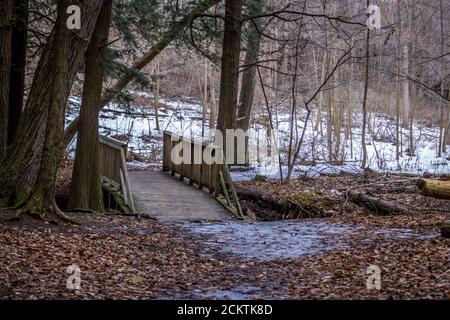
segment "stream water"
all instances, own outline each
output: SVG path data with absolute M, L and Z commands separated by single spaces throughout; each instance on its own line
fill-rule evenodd
M 202 223 L 186 222 L 178 224 L 183 228 L 202 238 L 204 243 L 215 251 L 236 256 L 248 260 L 255 260 L 266 261 L 289 258 L 294 259 L 300 259 L 306 255 L 321 254 L 331 250 L 351 250 L 352 243 L 348 236 L 369 231 L 366 227 L 332 223 L 322 220 L 314 219 L 310 220 L 261 222 L 249 222 L 233 220 L 219 223 L 212 223 L 206 222 Z M 246 300 L 257 299 L 264 292 L 270 292 L 267 288 L 270 284 L 241 283 L 240 285 L 232 288 L 222 288 L 204 293 L 199 293 L 197 298 L 220 299 L 235 299 Z M 424 239 L 438 236 L 432 233 L 424 234 L 408 229 L 381 229 L 370 229 L 371 234 L 379 235 L 387 239 Z M 369 237 L 364 237 L 359 241 L 366 242 L 374 241 Z M 273 299 L 278 299 L 274 295 Z M 204 253 L 208 255 L 212 253 Z
M 182 223 L 181 226 L 198 235 L 204 236 L 204 242 L 221 252 L 235 255 L 245 259 L 270 260 L 288 258 L 300 258 L 306 255 L 323 253 L 330 250 L 343 249 L 350 249 L 350 243 L 347 235 L 364 232 L 367 228 L 333 223 L 315 219 L 311 220 L 260 222 L 230 221 L 218 223 Z M 409 229 L 377 229 L 371 231 L 384 237 L 398 239 L 421 238 L 434 236 L 421 234 Z

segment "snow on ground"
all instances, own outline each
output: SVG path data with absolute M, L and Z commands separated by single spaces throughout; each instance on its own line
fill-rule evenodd
M 148 105 L 127 107 L 121 106 L 115 103 L 111 103 L 100 113 L 100 134 L 119 138 L 129 134 L 129 150 L 150 162 L 161 162 L 162 138 L 162 132 L 166 130 L 185 136 L 196 138 L 201 137 L 202 127 L 202 108 L 199 102 L 192 98 L 184 98 L 180 100 L 160 99 L 159 117 L 160 131 L 156 130 L 154 109 L 151 105 L 152 94 L 141 92 L 133 93 L 144 100 L 148 98 Z M 440 158 L 436 157 L 436 147 L 439 128 L 430 128 L 415 122 L 413 126 L 414 138 L 414 156 L 406 155 L 409 130 L 402 128 L 403 156 L 396 161 L 395 132 L 395 123 L 393 119 L 381 114 L 372 114 L 371 125 L 367 137 L 368 167 L 375 170 L 385 172 L 405 172 L 419 175 L 426 171 L 436 174 L 450 173 L 449 162 L 446 156 Z M 361 172 L 360 163 L 362 157 L 361 136 L 362 115 L 354 112 L 352 120 L 353 124 L 352 133 L 353 139 L 345 139 L 345 133 L 341 132 L 341 145 L 339 153 L 339 158 L 345 161 L 338 165 L 327 164 L 328 156 L 326 122 L 323 123 L 323 135 L 321 136 L 315 128 L 317 113 L 313 111 L 307 126 L 304 140 L 299 156 L 300 164 L 295 167 L 293 177 L 303 174 L 312 177 L 316 177 L 322 173 Z M 275 178 L 279 177 L 279 163 L 253 163 L 254 170 L 243 172 L 233 172 L 233 177 L 238 180 L 253 178 L 257 174 Z M 278 114 L 274 120 L 277 128 L 279 140 L 277 144 L 280 150 L 286 150 L 290 131 L 289 114 Z M 80 97 L 69 97 L 72 107 L 67 114 L 67 123 L 74 119 L 78 112 L 77 107 L 80 103 Z M 293 131 L 300 135 L 304 125 L 305 112 L 299 112 L 297 121 L 298 127 Z M 257 124 L 254 128 L 258 133 L 264 128 Z M 283 176 L 286 176 L 287 170 L 286 166 L 282 166 Z M 208 120 L 204 130 L 208 130 Z

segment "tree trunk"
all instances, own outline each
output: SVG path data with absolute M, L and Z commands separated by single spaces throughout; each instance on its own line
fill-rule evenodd
M 410 100 L 409 79 L 406 77 L 409 73 L 409 46 L 405 36 L 402 52 L 403 54 L 402 61 L 402 72 L 405 77 L 402 82 L 403 107 L 403 121 L 402 125 L 404 129 L 409 127 L 410 113 L 411 106 L 410 104 Z
M 362 110 L 363 114 L 362 132 L 361 135 L 362 153 L 363 151 L 361 167 L 364 168 L 367 166 L 367 155 L 366 138 L 367 116 L 367 100 L 368 96 L 369 76 L 369 62 L 370 56 L 369 58 L 370 49 L 369 44 L 370 46 L 370 30 L 371 29 L 367 28 L 366 41 L 366 50 L 365 73 L 365 77 L 364 90 Z M 367 0 L 367 8 L 370 4 L 371 1 Z
M 208 138 L 211 138 L 212 134 L 212 129 L 216 128 L 215 127 L 215 123 L 216 107 L 216 93 L 215 84 L 216 86 L 215 79 L 215 65 L 211 64 L 209 69 L 208 76 L 209 81 L 210 85 L 210 102 L 209 107 L 210 105 L 209 120 L 209 129 Z
M 201 136 L 204 137 L 205 135 L 206 118 L 208 106 L 208 81 L 209 59 L 205 58 L 203 74 L 203 83 L 199 78 L 198 86 L 199 84 L 199 90 L 201 95 L 202 107 L 202 127 Z
M 38 63 L 27 101 L 25 110 L 20 120 L 14 140 L 7 150 L 7 155 L 3 160 L 0 169 L 0 191 L 3 201 L 7 201 L 9 205 L 19 205 L 28 199 L 38 178 L 43 161 L 42 157 L 45 150 L 44 143 L 46 139 L 47 127 L 53 125 L 48 121 L 59 114 L 50 115 L 50 109 L 54 108 L 54 100 L 60 97 L 54 97 L 56 83 L 55 76 L 55 52 L 60 50 L 55 43 L 57 35 L 63 40 L 57 40 L 66 43 L 64 37 L 68 38 L 67 47 L 71 48 L 66 60 L 69 67 L 66 80 L 59 85 L 64 86 L 65 98 L 62 104 L 65 104 L 79 66 L 82 56 L 85 51 L 94 28 L 97 17 L 103 1 L 86 1 L 82 7 L 83 21 L 81 30 L 74 30 L 63 36 L 59 35 L 58 26 L 55 25 L 51 34 L 48 38 Z M 64 9 L 61 14 L 60 20 L 64 19 L 64 22 L 58 21 L 63 29 L 67 30 L 65 23 L 66 14 Z M 57 4 L 63 3 L 69 5 L 72 1 L 62 1 Z M 63 125 L 63 119 L 55 125 Z M 64 133 L 58 133 L 60 138 Z M 64 51 L 57 56 L 64 55 Z M 56 157 L 60 158 L 61 154 Z
M 248 42 L 246 50 L 246 54 L 244 64 L 245 68 L 242 77 L 242 83 L 240 95 L 236 127 L 241 129 L 247 131 L 249 127 L 251 113 L 254 96 L 256 81 L 256 68 L 255 64 L 257 63 L 261 37 L 256 26 L 252 23 L 249 27 L 248 38 Z M 249 3 L 249 16 L 253 16 L 261 14 L 262 10 L 262 0 L 256 0 Z
M 417 88 L 414 82 L 411 85 L 411 107 L 409 121 L 409 148 L 408 146 L 410 156 L 415 156 L 414 147 L 414 138 L 413 125 L 415 116 L 417 100 Z M 411 21 L 411 33 L 412 37 L 411 42 L 411 62 L 412 70 L 413 72 L 416 65 L 416 48 L 417 44 L 416 23 L 416 0 L 412 0 Z
M 242 4 L 242 0 L 226 0 L 225 5 L 225 22 L 223 44 L 222 61 L 219 104 L 218 121 L 217 127 L 223 135 L 223 147 L 224 153 L 226 156 L 226 129 L 231 129 L 235 128 L 238 90 L 239 68 L 240 44 L 241 24 Z M 230 161 L 234 159 L 227 159 Z
M 400 119 L 400 59 L 401 55 L 400 54 L 401 30 L 401 11 L 400 7 L 401 3 L 399 0 L 397 3 L 397 16 L 398 20 L 397 40 L 396 56 L 397 60 L 396 67 L 396 121 L 396 158 L 397 162 L 400 159 L 401 155 L 400 142 L 401 144 Z
M 297 84 L 299 64 L 299 46 L 301 32 L 301 28 L 297 31 L 298 35 L 296 40 L 294 52 L 294 57 L 293 76 L 291 88 L 291 102 L 292 100 L 289 128 L 290 133 L 289 136 L 289 143 L 288 148 L 287 163 L 288 171 L 286 177 L 286 181 L 290 181 L 292 173 L 295 163 L 294 149 L 297 142 L 299 141 L 294 142 L 294 131 L 296 134 L 296 140 L 298 140 L 297 121 L 297 110 L 296 112 L 297 104 Z
M 12 39 L 15 39 L 12 43 L 10 78 L 9 105 L 8 124 L 8 144 L 12 143 L 14 137 L 17 129 L 22 112 L 23 106 L 25 82 L 25 72 L 26 62 L 27 42 L 28 8 L 28 0 L 14 0 L 14 10 L 15 21 L 12 32 Z
M 48 50 L 48 57 L 52 64 L 52 68 L 48 75 L 51 85 L 48 91 L 49 95 L 45 98 L 48 103 L 48 109 L 45 133 L 45 141 L 43 146 L 41 162 L 36 184 L 34 186 L 30 198 L 25 200 L 24 206 L 20 211 L 24 213 L 37 214 L 47 220 L 54 220 L 63 216 L 56 205 L 55 198 L 56 176 L 62 148 L 61 140 L 64 128 L 64 111 L 68 92 L 66 84 L 68 80 L 69 60 L 69 31 L 65 25 L 66 22 L 65 13 L 68 3 L 67 1 L 57 1 L 57 18 L 51 44 Z
M 102 90 L 107 45 L 111 19 L 112 1 L 105 1 L 99 15 L 86 55 L 86 64 L 82 103 L 80 111 L 80 124 L 78 134 L 75 161 L 70 192 L 69 205 L 70 208 L 90 209 L 99 212 L 104 210 L 100 171 L 99 154 L 99 112 L 97 107 L 100 102 Z
M 438 157 L 442 157 L 442 152 L 446 152 L 445 137 L 446 133 L 445 132 L 446 125 L 448 121 L 449 110 L 447 110 L 447 106 L 441 98 L 440 106 L 441 114 L 441 119 L 439 135 L 438 152 Z M 444 15 L 443 0 L 440 0 L 439 7 L 440 5 L 440 50 L 441 56 L 445 56 L 445 37 L 446 37 L 444 29 Z M 444 85 L 445 69 L 444 62 L 441 62 L 441 95 L 444 96 Z
M 108 92 L 102 96 L 101 102 L 98 106 L 99 111 L 120 93 L 134 78 L 136 73 L 141 70 L 146 66 L 178 36 L 196 17 L 215 5 L 221 0 L 204 0 L 195 6 L 180 20 L 172 25 L 172 27 L 163 35 L 161 39 L 142 56 L 135 61 L 131 67 L 132 70 L 136 72 L 126 72 Z M 66 129 L 64 137 L 64 144 L 67 145 L 72 141 L 78 129 L 80 119 L 77 117 Z
M 154 102 L 155 122 L 155 129 L 160 132 L 159 112 L 159 104 L 160 84 L 160 78 L 159 72 L 160 74 L 160 70 L 159 61 L 155 69 L 156 76 L 155 74 L 155 83 Z
M 0 7 L 1 11 L 0 18 L 0 159 L 2 159 L 6 151 L 7 143 L 8 124 L 9 92 L 10 74 L 11 52 L 11 35 L 12 13 L 12 6 L 13 4 L 12 0 L 2 0 Z
M 444 136 L 444 147 L 447 147 L 445 146 L 450 145 L 450 88 L 447 88 L 448 91 L 447 96 L 447 100 L 448 98 L 446 109 L 447 109 L 446 114 L 446 128 Z

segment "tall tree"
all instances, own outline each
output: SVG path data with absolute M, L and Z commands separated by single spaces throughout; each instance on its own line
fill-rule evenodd
M 396 98 L 396 158 L 397 162 L 400 159 L 402 151 L 401 146 L 401 139 L 400 116 L 400 83 L 401 61 L 401 38 L 402 34 L 401 21 L 401 4 L 399 0 L 397 3 L 397 17 L 398 23 L 396 33 L 397 33 L 396 42 L 396 90 L 395 94 Z
M 80 123 L 78 133 L 76 152 L 70 192 L 69 207 L 76 208 L 89 209 L 100 212 L 104 210 L 101 182 L 99 156 L 99 127 L 98 106 L 100 102 L 104 75 L 106 52 L 111 21 L 112 0 L 105 0 L 99 15 L 86 55 L 85 77 L 84 81 L 82 103 L 80 111 Z
M 57 167 L 62 153 L 61 144 L 63 135 L 64 113 L 64 108 L 82 57 L 86 49 L 94 28 L 97 17 L 103 1 L 88 1 L 84 2 L 64 0 L 59 0 L 57 4 L 57 18 L 52 33 L 48 38 L 38 63 L 27 100 L 25 111 L 21 118 L 15 138 L 7 150 L 7 154 L 2 161 L 0 169 L 0 190 L 3 202 L 19 207 L 24 208 L 24 212 L 36 213 L 45 218 L 52 216 L 61 216 L 54 202 L 54 192 Z M 70 30 L 66 27 L 67 7 L 73 4 L 80 5 L 83 13 L 83 22 L 80 30 Z
M 402 125 L 404 128 L 408 128 L 409 124 L 411 108 L 410 97 L 410 82 L 408 78 L 409 72 L 409 48 L 410 36 L 409 29 L 407 25 L 408 23 L 408 19 L 405 19 L 404 25 L 402 27 L 402 42 L 401 47 L 402 53 L 401 55 L 403 80 L 402 83 L 402 92 L 403 100 L 402 98 L 403 106 L 403 118 Z
M 181 33 L 191 24 L 194 19 L 221 1 L 219 0 L 203 0 L 198 3 L 187 8 L 186 7 L 187 13 L 182 16 L 178 21 L 174 22 L 172 26 L 162 35 L 158 42 L 154 45 L 134 62 L 130 69 L 130 71 L 123 74 L 111 89 L 102 96 L 102 101 L 98 106 L 99 111 L 113 99 L 134 80 L 138 72 L 154 60 L 157 55 L 161 52 Z M 66 129 L 64 138 L 64 142 L 66 145 L 70 143 L 77 132 L 80 118 L 76 118 Z
M 0 159 L 3 157 L 7 146 L 8 120 L 10 76 L 11 50 L 11 38 L 12 12 L 13 4 L 12 0 L 2 0 L 0 6 L 0 81 Z
M 261 37 L 259 29 L 260 29 L 260 25 L 259 20 L 252 20 L 248 29 L 246 53 L 244 63 L 244 70 L 242 74 L 242 82 L 239 100 L 238 114 L 236 124 L 237 128 L 243 129 L 244 131 L 248 130 L 254 95 L 256 82 L 256 65 L 260 48 Z M 249 16 L 256 16 L 262 13 L 262 0 L 250 0 L 247 5 L 248 7 L 248 12 Z
M 14 0 L 14 5 L 13 9 L 14 17 L 14 24 L 12 30 L 12 38 L 11 57 L 10 84 L 9 97 L 8 128 L 8 145 L 12 142 L 18 126 L 23 107 L 25 80 L 25 70 L 26 64 L 27 42 L 28 8 L 28 0 Z
M 256 64 L 258 60 L 258 55 L 260 48 L 261 37 L 260 30 L 260 24 L 259 19 L 255 20 L 252 20 L 248 28 L 246 53 L 244 63 L 244 70 L 242 74 L 242 80 L 239 99 L 239 103 L 237 113 L 236 127 L 246 132 L 249 128 L 250 120 L 256 84 Z M 262 0 L 250 0 L 248 4 L 247 3 L 249 16 L 256 16 L 262 13 L 262 7 L 263 5 Z M 249 164 L 248 151 L 248 137 L 246 137 L 245 146 L 246 157 L 245 158 L 245 163 Z
M 226 129 L 231 129 L 235 128 L 238 92 L 239 66 L 241 31 L 242 0 L 226 0 L 225 5 L 225 20 L 222 57 L 221 64 L 221 75 L 218 120 L 217 127 L 219 131 L 223 133 L 224 139 L 223 144 L 225 155 L 226 153 Z
M 370 28 L 367 28 L 366 38 L 365 67 L 365 72 L 364 89 L 363 100 L 362 111 L 363 115 L 362 130 L 361 137 L 362 153 L 362 159 L 361 168 L 365 168 L 367 164 L 367 155 L 366 138 L 367 116 L 367 100 L 368 96 L 369 76 L 369 63 L 370 59 L 369 55 L 370 51 Z M 370 4 L 369 0 L 366 3 L 368 8 Z
M 69 62 L 69 31 L 64 24 L 66 23 L 65 14 L 68 2 L 64 1 L 57 1 L 57 18 L 51 43 L 48 48 L 48 57 L 52 64 L 52 69 L 47 75 L 52 82 L 48 92 L 48 107 L 46 125 L 43 133 L 45 138 L 42 153 L 41 161 L 37 179 L 29 198 L 25 200 L 25 205 L 21 209 L 23 213 L 39 214 L 42 218 L 51 220 L 64 217 L 57 207 L 55 200 L 55 196 L 56 176 L 59 159 L 61 143 L 58 143 L 63 132 L 64 112 L 67 96 L 67 89 L 65 85 L 68 79 Z
M 440 120 L 441 118 L 439 134 L 438 151 L 437 155 L 440 157 L 442 156 L 442 152 L 446 152 L 445 139 L 446 116 L 446 114 L 448 118 L 448 110 L 446 110 L 447 107 L 442 98 L 439 103 L 440 109 Z M 440 0 L 439 4 L 440 18 L 440 53 L 443 60 L 446 53 L 444 53 L 445 49 L 445 42 L 444 19 L 444 15 L 443 0 Z M 445 77 L 444 72 L 444 61 L 442 61 L 441 66 L 441 79 L 440 90 L 441 96 L 444 96 L 444 91 L 445 87 L 444 83 Z

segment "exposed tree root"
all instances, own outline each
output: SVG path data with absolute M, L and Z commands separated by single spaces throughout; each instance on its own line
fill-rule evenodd
M 95 214 L 99 213 L 95 211 L 90 209 L 76 208 L 70 208 L 72 209 L 67 209 L 66 212 L 78 212 L 85 213 Z
M 34 195 L 31 199 L 24 204 L 21 208 L 17 209 L 17 214 L 20 218 L 20 216 L 26 214 L 44 221 L 55 224 L 64 223 L 68 224 L 81 225 L 80 221 L 67 217 L 59 208 L 54 200 L 51 205 L 45 205 L 41 197 Z

